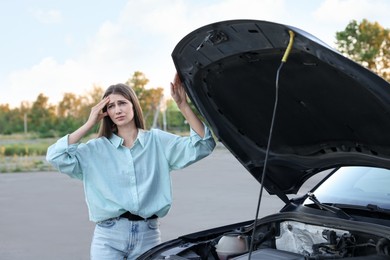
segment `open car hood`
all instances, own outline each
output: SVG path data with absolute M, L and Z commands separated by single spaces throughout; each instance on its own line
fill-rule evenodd
M 179 42 L 172 53 L 174 63 L 190 99 L 207 121 L 216 136 L 257 180 L 261 181 L 276 94 L 276 73 L 290 39 L 289 31 L 293 31 L 295 35 L 292 49 L 287 61 L 281 70 L 279 80 L 278 103 L 268 159 L 264 186 L 270 194 L 276 194 L 286 201 L 286 194 L 296 193 L 305 180 L 318 172 L 328 168 L 350 165 L 376 166 L 390 168 L 390 84 L 375 74 L 341 55 L 308 33 L 293 27 L 264 21 L 250 20 L 232 20 L 211 24 L 200 28 L 190 33 Z

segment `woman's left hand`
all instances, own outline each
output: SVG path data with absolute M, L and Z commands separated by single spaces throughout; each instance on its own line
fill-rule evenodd
M 173 83 L 172 81 L 171 84 L 171 95 L 174 100 L 179 108 L 183 105 L 187 104 L 187 100 L 186 93 L 183 86 L 181 81 L 177 73 L 176 72 Z
M 203 138 L 205 135 L 204 129 L 204 125 L 193 111 L 189 105 L 187 101 L 187 96 L 182 83 L 177 73 L 176 74 L 173 83 L 171 81 L 171 95 L 174 100 L 176 103 L 182 114 L 190 126 L 199 136 Z

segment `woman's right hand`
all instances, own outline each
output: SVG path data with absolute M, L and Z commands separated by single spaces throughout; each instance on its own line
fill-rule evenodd
M 86 123 L 72 133 L 68 136 L 68 144 L 73 144 L 79 142 L 81 138 L 87 134 L 90 129 L 91 129 L 106 116 L 107 116 L 107 112 L 103 112 L 103 108 L 109 103 L 109 97 L 106 97 L 93 107 L 92 107 L 90 115 Z
M 103 112 L 104 107 L 110 102 L 109 97 L 106 97 L 103 99 L 97 104 L 93 107 L 92 106 L 91 110 L 87 123 L 90 127 L 92 127 L 101 121 L 104 117 L 108 115 L 107 112 Z

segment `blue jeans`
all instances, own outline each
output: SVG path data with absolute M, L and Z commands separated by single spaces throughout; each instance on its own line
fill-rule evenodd
M 111 259 L 113 260 L 126 259 L 131 260 L 135 259 L 140 255 L 149 249 L 159 244 L 161 241 L 158 218 L 144 221 L 130 221 L 124 218 L 114 218 L 97 223 L 94 232 L 91 248 L 91 260 L 107 260 Z

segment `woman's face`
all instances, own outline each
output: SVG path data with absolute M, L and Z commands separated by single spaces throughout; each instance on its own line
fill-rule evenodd
M 118 127 L 123 126 L 130 124 L 135 124 L 134 119 L 134 113 L 133 104 L 127 99 L 123 96 L 119 94 L 110 94 L 109 97 L 109 102 L 107 105 L 107 111 L 108 115 L 111 119 Z

